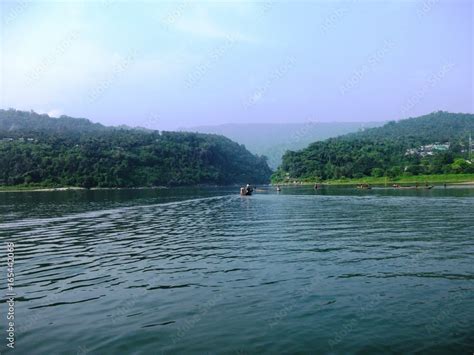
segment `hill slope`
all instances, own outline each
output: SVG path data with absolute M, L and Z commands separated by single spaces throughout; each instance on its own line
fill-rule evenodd
M 258 183 L 268 182 L 271 171 L 264 158 L 253 155 L 244 147 L 223 136 L 193 133 L 146 131 L 130 129 L 122 129 L 95 124 L 85 119 L 76 119 L 64 116 L 58 119 L 34 113 L 11 110 L 0 110 L 0 185 L 32 184 L 43 185 L 62 185 L 92 187 L 110 187 L 207 184 Z
M 101 132 L 112 129 L 114 128 L 104 126 L 98 123 L 94 123 L 84 118 L 74 118 L 66 116 L 62 116 L 59 118 L 52 118 L 45 114 L 38 114 L 32 111 L 31 112 L 19 111 L 10 109 L 8 110 L 0 110 L 0 130 L 3 134 L 7 132 L 14 135 L 23 134 L 44 132 L 62 134 L 74 133 Z
M 288 177 L 300 179 L 315 180 L 321 180 L 345 178 L 359 178 L 365 176 L 389 176 L 449 173 L 469 173 L 474 172 L 474 164 L 466 160 L 468 156 L 468 141 L 469 133 L 474 132 L 474 114 L 456 114 L 444 112 L 437 112 L 424 116 L 388 123 L 383 126 L 314 143 L 302 150 L 295 152 L 291 151 L 286 153 L 282 159 L 282 164 L 272 178 L 276 181 L 283 181 Z
M 331 123 L 323 122 L 309 122 L 305 123 L 281 123 L 277 124 L 265 123 L 241 124 L 227 124 L 212 126 L 199 126 L 181 130 L 194 132 L 220 134 L 246 146 L 245 147 L 255 154 L 264 155 L 268 157 L 268 162 L 271 168 L 276 169 L 281 163 L 281 158 L 287 150 L 296 150 L 304 148 L 313 142 L 344 134 L 382 125 L 384 123 L 374 122 L 335 122 Z

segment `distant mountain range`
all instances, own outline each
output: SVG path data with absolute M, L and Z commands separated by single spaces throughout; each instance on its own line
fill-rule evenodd
M 270 123 L 236 124 L 232 123 L 212 126 L 198 126 L 179 129 L 183 131 L 218 134 L 223 135 L 243 145 L 254 154 L 265 155 L 268 159 L 268 163 L 271 168 L 275 169 L 280 165 L 283 154 L 288 150 L 298 150 L 303 148 L 314 142 L 341 135 L 348 133 L 362 131 L 368 128 L 381 126 L 385 122 L 335 122 L 331 123 L 315 122 L 308 122 L 304 123 L 288 123 L 274 124 Z

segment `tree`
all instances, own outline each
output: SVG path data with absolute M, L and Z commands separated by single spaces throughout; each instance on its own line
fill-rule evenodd
M 384 174 L 384 170 L 380 168 L 373 168 L 371 174 L 372 176 L 377 177 L 382 177 Z

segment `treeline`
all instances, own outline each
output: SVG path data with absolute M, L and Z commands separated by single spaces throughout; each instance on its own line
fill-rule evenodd
M 125 187 L 173 185 L 267 183 L 272 172 L 266 162 L 266 158 L 253 155 L 242 146 L 222 136 L 192 133 L 148 131 L 107 127 L 82 119 L 76 119 L 64 116 L 58 119 L 30 112 L 11 110 L 0 110 L 0 185 L 22 185 L 101 187 Z
M 273 181 L 283 181 L 288 178 L 321 181 L 330 179 L 353 178 L 361 178 L 367 176 L 387 176 L 392 178 L 405 175 L 456 173 L 474 173 L 474 165 L 468 156 L 469 146 L 469 133 L 474 131 L 474 114 L 456 114 L 444 112 L 437 112 L 424 116 L 388 123 L 383 126 L 314 143 L 302 150 L 296 152 L 292 151 L 286 152 L 282 159 L 282 164 L 272 177 Z M 432 155 L 412 154 L 407 154 L 407 149 L 415 149 L 427 145 L 448 142 L 451 146 L 445 151 L 433 151 Z

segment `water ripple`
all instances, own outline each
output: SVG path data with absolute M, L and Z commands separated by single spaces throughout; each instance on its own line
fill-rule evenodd
M 70 348 L 76 339 L 94 353 L 121 353 L 136 349 L 141 353 L 154 353 L 158 349 L 172 353 L 186 352 L 202 342 L 202 350 L 237 354 L 243 343 L 250 345 L 249 353 L 277 352 L 360 353 L 380 343 L 380 352 L 407 352 L 406 344 L 411 343 L 412 349 L 421 349 L 423 344 L 436 344 L 442 334 L 456 334 L 460 346 L 445 340 L 443 349 L 463 351 L 472 340 L 473 314 L 465 310 L 473 309 L 474 243 L 472 232 L 474 213 L 474 196 L 457 189 L 455 197 L 441 191 L 420 195 L 389 195 L 381 190 L 363 196 L 338 193 L 323 195 L 310 191 L 303 194 L 258 194 L 249 198 L 236 195 L 210 196 L 158 203 L 150 197 L 120 206 L 108 203 L 104 209 L 89 210 L 102 205 L 97 201 L 76 202 L 74 213 L 63 215 L 57 206 L 57 197 L 31 217 L 26 204 L 5 215 L 0 224 L 0 240 L 15 242 L 18 302 L 22 307 L 18 317 L 19 329 L 25 328 L 17 344 L 40 353 L 75 352 Z M 61 338 L 67 345 L 57 345 Z

